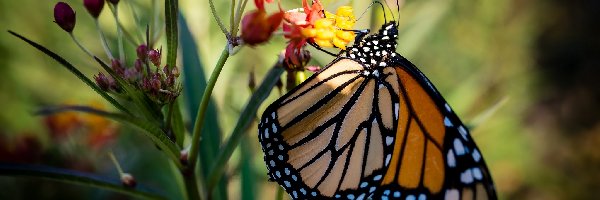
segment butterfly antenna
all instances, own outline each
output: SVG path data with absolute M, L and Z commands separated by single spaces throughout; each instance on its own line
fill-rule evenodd
M 357 21 L 361 19 L 362 19 L 362 18 L 367 11 L 375 4 L 379 4 L 382 8 L 383 10 L 384 8 L 382 3 L 378 1 L 375 1 L 371 3 L 361 14 L 358 18 Z M 387 21 L 385 10 L 384 11 L 384 19 Z
M 396 26 L 399 26 L 400 11 L 399 0 L 396 0 L 397 11 L 398 15 L 398 21 L 396 21 Z
M 393 21 L 397 22 L 397 21 L 393 12 L 391 8 L 387 2 L 388 1 L 383 1 L 383 2 L 390 12 L 392 16 Z M 385 15 L 385 9 L 384 11 L 384 17 Z M 398 0 L 396 1 L 398 4 Z M 386 21 L 387 23 L 387 20 Z

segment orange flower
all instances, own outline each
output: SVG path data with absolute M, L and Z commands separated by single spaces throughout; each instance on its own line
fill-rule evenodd
M 323 15 L 323 6 L 319 0 L 313 0 L 312 5 L 309 6 L 307 1 L 303 0 L 303 7 L 302 12 L 298 9 L 291 10 L 285 13 L 283 28 L 284 35 L 290 41 L 286 49 L 285 60 L 289 67 L 296 69 L 300 66 L 304 66 L 310 57 L 307 51 L 303 49 L 307 42 L 313 42 L 322 47 L 336 47 L 344 50 L 349 42 L 353 40 L 355 35 L 351 30 L 356 20 L 353 14 L 352 7 L 348 6 L 339 7 L 335 15 L 326 11 Z
M 242 20 L 241 31 L 242 31 L 241 36 L 243 42 L 252 46 L 263 43 L 269 40 L 274 31 L 279 27 L 283 18 L 283 13 L 280 9 L 280 11 L 269 16 L 268 17 L 264 7 L 264 0 L 255 0 L 255 4 L 258 9 L 247 14 L 246 14 Z M 267 2 L 272 2 L 272 0 L 267 0 Z

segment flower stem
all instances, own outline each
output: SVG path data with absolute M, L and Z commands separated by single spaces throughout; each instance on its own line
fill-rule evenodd
M 195 177 L 195 172 L 192 172 L 195 170 L 189 171 L 194 173 L 184 174 L 183 173 L 184 181 L 184 182 L 186 189 L 188 200 L 200 200 L 200 194 L 198 188 L 198 183 Z
M 227 45 L 222 52 L 220 57 L 209 79 L 201 100 L 198 110 L 197 115 L 194 126 L 193 134 L 192 139 L 191 146 L 188 158 L 189 162 L 189 168 L 193 170 L 197 164 L 200 139 L 201 134 L 205 116 L 205 112 L 211 96 L 213 90 L 216 82 L 225 63 L 229 56 L 228 45 Z
M 109 48 L 104 35 L 100 27 L 99 23 L 97 19 L 94 20 L 96 27 L 96 28 L 100 36 L 101 42 L 104 49 L 111 62 L 114 58 Z
M 120 25 L 119 21 L 118 8 L 118 4 L 115 4 L 113 9 L 112 10 L 113 15 L 115 19 L 116 29 L 117 27 L 117 33 L 119 52 L 119 58 L 123 63 L 125 60 L 125 56 L 123 44 L 123 33 L 122 28 Z
M 116 167 L 119 174 L 120 177 L 124 172 L 121 167 L 119 163 L 114 155 L 114 154 L 111 150 L 108 154 L 112 161 L 115 166 Z
M 72 33 L 69 33 L 69 34 L 73 40 L 79 47 L 81 49 L 87 54 L 91 57 L 93 58 L 95 56 L 86 48 L 76 39 Z
M 214 4 L 213 0 L 209 0 L 209 4 L 211 9 L 212 14 L 214 17 L 218 25 L 221 30 L 229 40 L 229 37 L 231 37 L 231 33 L 229 33 L 223 24 L 221 19 L 220 19 L 218 15 L 215 7 Z

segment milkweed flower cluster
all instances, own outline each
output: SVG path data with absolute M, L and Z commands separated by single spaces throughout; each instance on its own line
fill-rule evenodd
M 140 90 L 158 104 L 163 105 L 173 102 L 179 95 L 181 91 L 181 86 L 175 82 L 179 75 L 179 71 L 177 67 L 173 66 L 161 65 L 162 53 L 162 49 L 150 49 L 145 43 L 136 48 L 137 59 L 129 66 L 121 59 L 110 59 L 110 68 L 115 73 L 107 75 L 100 71 L 94 78 L 99 88 L 106 92 L 117 93 L 121 94 L 125 92 L 116 79 L 121 79 L 132 85 L 137 89 Z M 78 45 L 88 54 L 95 57 L 74 38 L 72 33 L 75 26 L 76 18 L 75 13 L 69 5 L 63 2 L 60 2 L 55 5 L 54 12 L 55 23 L 64 30 L 70 34 Z M 91 16 L 96 20 L 102 11 L 105 4 L 104 0 L 84 0 L 83 5 Z M 111 0 L 110 3 L 115 6 L 120 2 L 117 0 Z M 110 58 L 112 58 L 111 53 L 107 52 Z
M 325 18 L 321 18 L 315 21 L 314 27 L 308 27 L 301 30 L 303 36 L 307 38 L 312 38 L 314 42 L 318 45 L 322 47 L 332 47 L 334 46 L 343 50 L 345 50 L 347 44 L 353 40 L 355 36 L 354 32 L 350 30 L 354 25 L 356 20 L 354 17 L 352 8 L 349 6 L 343 6 L 337 9 L 336 14 L 325 12 Z
M 258 9 L 246 15 L 242 23 L 242 40 L 250 45 L 254 45 L 266 42 L 276 29 L 267 29 L 264 27 L 278 27 L 281 22 L 280 17 L 283 18 L 282 28 L 284 36 L 288 41 L 285 53 L 285 63 L 292 69 L 299 70 L 303 70 L 310 58 L 310 53 L 305 48 L 306 44 L 310 42 L 322 47 L 334 47 L 345 50 L 348 43 L 355 39 L 355 33 L 351 30 L 354 25 L 356 20 L 351 6 L 343 6 L 337 9 L 335 14 L 323 10 L 323 6 L 319 0 L 313 0 L 311 5 L 305 0 L 302 1 L 302 8 L 293 9 L 283 12 L 280 6 L 279 11 L 267 18 L 265 14 L 256 14 L 264 12 L 264 0 L 254 0 Z
M 162 50 L 156 49 L 150 49 L 150 51 L 146 45 L 140 45 L 137 49 L 137 53 L 138 57 L 135 61 L 133 67 L 124 66 L 119 60 L 112 60 L 111 68 L 115 73 L 115 75 L 140 89 L 155 101 L 160 104 L 165 104 L 173 102 L 179 95 L 181 91 L 181 87 L 176 83 L 176 79 L 179 77 L 180 73 L 177 67 L 161 66 L 161 55 Z M 123 89 L 119 86 L 115 80 L 116 77 L 108 76 L 101 72 L 100 72 L 94 77 L 96 82 L 102 90 L 115 93 L 124 93 Z

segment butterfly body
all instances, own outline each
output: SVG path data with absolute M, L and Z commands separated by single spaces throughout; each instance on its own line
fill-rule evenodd
M 277 182 L 295 199 L 452 199 L 495 199 L 496 195 L 491 177 L 478 149 L 462 123 L 428 79 L 410 62 L 395 52 L 398 32 L 396 24 L 390 22 L 383 25 L 378 33 L 362 37 L 322 70 L 270 105 L 264 112 L 259 125 L 259 140 L 263 149 L 270 179 Z

